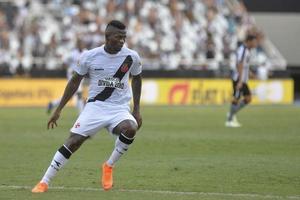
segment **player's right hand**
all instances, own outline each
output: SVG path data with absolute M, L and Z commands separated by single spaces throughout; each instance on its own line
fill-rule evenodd
M 238 82 L 236 86 L 236 89 L 239 90 L 242 88 L 243 84 L 242 82 Z
M 58 112 L 54 112 L 50 119 L 49 120 L 47 125 L 47 129 L 51 128 L 52 129 L 56 127 L 57 127 L 57 122 L 56 122 L 59 118 L 60 117 L 60 113 Z

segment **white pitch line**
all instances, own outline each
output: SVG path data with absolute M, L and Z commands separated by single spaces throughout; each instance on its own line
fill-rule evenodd
M 151 190 L 129 189 L 114 189 L 113 191 L 125 192 L 138 193 L 148 193 L 161 194 L 180 195 L 184 195 L 205 196 L 213 196 L 234 197 L 243 197 L 250 198 L 277 199 L 287 199 L 300 200 L 300 195 L 292 196 L 282 196 L 267 194 L 266 195 L 260 194 L 237 193 L 229 193 L 207 192 L 189 192 L 179 191 L 157 190 Z M 102 191 L 104 190 L 100 188 L 82 187 L 49 187 L 50 190 L 55 190 L 76 191 Z M 13 190 L 28 189 L 28 190 L 32 188 L 32 186 L 22 186 L 4 185 L 0 185 L 0 190 Z

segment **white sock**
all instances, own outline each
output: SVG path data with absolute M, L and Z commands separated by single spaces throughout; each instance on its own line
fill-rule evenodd
M 71 152 L 64 146 L 62 146 L 56 153 L 53 158 L 50 165 L 47 170 L 42 179 L 41 182 L 43 182 L 49 185 L 49 184 L 51 180 L 56 174 L 67 162 L 71 154 Z M 64 152 L 67 151 L 69 152 Z
M 119 137 L 117 138 L 115 143 L 115 147 L 110 157 L 107 161 L 106 163 L 110 166 L 114 166 L 114 165 L 120 158 L 128 149 L 130 144 L 133 142 L 134 138 L 129 138 L 125 136 L 121 133 Z

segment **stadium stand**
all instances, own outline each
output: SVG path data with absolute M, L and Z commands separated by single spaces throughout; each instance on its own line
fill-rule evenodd
M 17 0 L 13 1 L 0 1 L 0 76 L 33 76 L 43 72 L 49 75 L 53 70 L 63 72 L 65 67 L 64 62 L 70 51 L 75 45 L 78 38 L 82 39 L 88 49 L 101 45 L 104 41 L 104 29 L 107 22 L 112 19 L 118 19 L 124 21 L 128 27 L 127 45 L 140 53 L 143 58 L 143 65 L 146 70 L 202 70 L 227 71 L 235 66 L 235 49 L 243 40 L 248 31 L 255 31 L 259 36 L 260 45 L 255 53 L 256 57 L 253 61 L 253 67 L 263 66 L 262 74 L 271 69 L 285 69 L 286 63 L 274 45 L 264 37 L 263 33 L 255 27 L 255 22 L 249 15 L 242 1 L 232 0 L 163 0 L 159 1 L 139 0 L 87 0 L 83 1 L 77 0 L 42 0 L 36 1 Z

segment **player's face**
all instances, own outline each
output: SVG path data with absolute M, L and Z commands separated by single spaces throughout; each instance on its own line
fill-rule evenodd
M 253 48 L 257 48 L 258 44 L 258 43 L 257 39 L 253 39 L 255 40 L 251 40 L 250 43 L 250 47 Z
M 111 35 L 109 38 L 109 44 L 114 51 L 119 52 L 122 48 L 125 42 L 126 37 L 126 33 L 122 32 L 116 32 L 112 34 Z
M 83 42 L 84 41 L 78 40 L 77 43 L 77 48 L 82 50 L 83 48 L 84 50 L 85 46 Z

